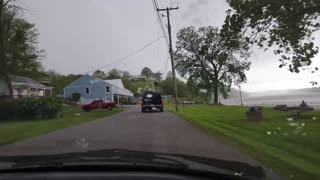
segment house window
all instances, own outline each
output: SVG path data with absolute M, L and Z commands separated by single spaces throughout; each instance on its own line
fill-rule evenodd
M 110 86 L 106 86 L 106 92 L 109 93 L 110 91 Z
M 90 94 L 90 89 L 89 88 L 85 88 L 85 92 L 86 94 Z
M 108 102 L 110 102 L 110 98 L 109 97 L 105 97 L 105 101 Z

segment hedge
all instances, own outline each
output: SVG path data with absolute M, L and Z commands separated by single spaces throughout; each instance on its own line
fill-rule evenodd
M 14 119 L 17 120 L 24 119 L 28 120 L 31 119 L 49 119 L 56 118 L 62 110 L 62 101 L 60 98 L 52 97 L 43 97 L 37 98 L 31 97 L 29 98 L 19 99 L 11 101 L 6 101 L 0 102 L 0 119 L 3 120 L 10 120 Z

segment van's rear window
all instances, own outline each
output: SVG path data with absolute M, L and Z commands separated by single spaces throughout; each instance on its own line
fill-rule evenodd
M 148 98 L 152 98 L 153 96 L 153 94 L 146 94 L 146 96 L 144 97 Z

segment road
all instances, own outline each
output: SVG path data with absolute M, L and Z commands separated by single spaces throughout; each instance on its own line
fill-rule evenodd
M 0 155 L 16 155 L 39 154 L 50 154 L 101 149 L 110 149 L 117 148 L 135 150 L 139 150 L 151 152 L 172 153 L 193 155 L 205 157 L 244 162 L 254 165 L 260 165 L 260 163 L 248 155 L 243 153 L 215 138 L 207 134 L 202 130 L 188 122 L 173 114 L 168 112 L 141 113 L 139 106 L 134 106 L 121 113 L 115 115 L 89 122 L 76 126 L 56 131 L 51 133 L 8 145 L 0 147 Z

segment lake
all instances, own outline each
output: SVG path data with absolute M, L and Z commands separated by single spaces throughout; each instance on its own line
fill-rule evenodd
M 248 106 L 254 106 L 252 105 L 259 106 L 268 106 L 272 107 L 276 105 L 283 104 L 285 104 L 289 106 L 299 106 L 303 99 L 308 105 L 317 109 L 320 109 L 320 93 L 316 92 L 318 93 L 308 93 L 302 94 L 304 93 L 298 94 L 289 94 L 269 95 L 255 95 L 244 97 L 243 98 L 243 105 Z M 226 105 L 240 105 L 240 98 L 233 98 L 231 99 L 227 99 L 221 100 L 222 103 Z

